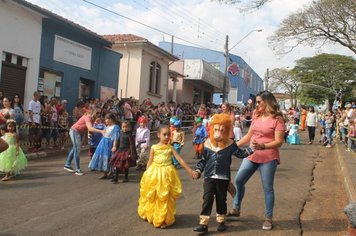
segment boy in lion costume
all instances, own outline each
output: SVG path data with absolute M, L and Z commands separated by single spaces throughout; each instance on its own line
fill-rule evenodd
M 225 221 L 225 216 L 227 212 L 227 206 L 226 201 L 228 188 L 230 181 L 230 174 L 231 156 L 234 155 L 240 158 L 245 158 L 253 153 L 252 149 L 250 148 L 243 150 L 238 147 L 234 141 L 229 138 L 230 132 L 232 128 L 232 122 L 230 116 L 226 114 L 215 114 L 212 119 L 209 125 L 210 131 L 210 137 L 204 142 L 204 148 L 201 160 L 197 164 L 196 168 L 193 175 L 195 179 L 200 178 L 202 172 L 204 171 L 204 189 L 202 210 L 200 214 L 200 221 L 198 226 L 193 230 L 200 233 L 204 233 L 208 232 L 208 224 L 214 200 L 215 197 L 217 213 L 216 219 L 218 223 L 217 231 L 221 232 L 226 230 Z

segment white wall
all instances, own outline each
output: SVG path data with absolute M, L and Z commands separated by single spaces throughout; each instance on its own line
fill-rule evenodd
M 238 88 L 230 88 L 230 92 L 228 94 L 228 103 L 233 104 L 233 105 L 237 104 L 238 92 Z
M 31 11 L 31 12 L 9 0 L 0 1 L 0 35 L 1 33 L 0 42 L 0 56 L 3 52 L 7 52 L 28 58 L 28 63 L 26 75 L 26 80 L 24 100 L 25 109 L 27 110 L 28 102 L 32 99 L 34 90 L 37 90 L 37 86 L 39 69 L 39 64 L 41 40 L 42 22 L 42 17 L 39 15 Z M 0 64 L 0 73 L 1 71 L 1 62 Z
M 118 97 L 126 98 L 130 97 L 134 97 L 135 99 L 139 99 L 140 93 L 140 85 L 141 69 L 142 51 L 141 47 L 130 46 L 130 45 L 125 46 L 121 44 L 114 44 L 113 49 L 123 55 L 122 59 L 120 61 L 120 68 L 118 81 Z
M 167 102 L 168 90 L 168 75 L 169 65 L 168 67 L 169 62 L 167 58 L 163 56 L 160 52 L 154 50 L 147 46 L 145 46 L 143 50 L 142 57 L 141 71 L 140 96 L 140 102 L 148 96 L 154 104 L 156 104 L 162 101 Z M 161 78 L 159 92 L 160 97 L 154 96 L 148 94 L 149 88 L 149 83 L 150 63 L 154 61 L 161 65 Z

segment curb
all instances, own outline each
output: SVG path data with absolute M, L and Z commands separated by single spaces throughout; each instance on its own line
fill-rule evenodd
M 25 153 L 27 160 L 33 160 L 50 157 L 60 155 L 68 155 L 69 151 L 70 151 L 71 147 L 68 147 L 68 148 L 61 150 L 63 149 L 56 149 L 48 151 L 42 151 L 34 153 Z M 157 141 L 158 139 L 155 133 L 151 133 L 151 142 L 153 141 Z M 89 147 L 84 147 L 86 148 L 81 148 L 81 152 L 88 152 Z M 186 132 L 186 136 L 192 134 Z M 187 131 L 190 129 L 186 130 Z
M 339 147 L 341 145 L 336 144 L 335 147 L 337 157 L 339 164 L 340 170 L 344 178 L 344 185 L 348 198 L 349 202 L 355 202 L 356 200 L 356 191 L 352 181 L 352 179 L 346 164 L 344 159 L 345 157 L 341 155 L 340 154 L 341 150 L 340 152 Z
M 67 155 L 69 151 L 68 147 L 67 149 L 61 150 L 52 150 L 48 152 L 49 151 L 42 151 L 34 153 L 25 153 L 27 160 L 32 160 L 39 159 L 43 158 L 50 157 L 63 154 L 63 155 Z M 88 150 L 88 148 L 84 148 L 80 150 L 83 151 Z

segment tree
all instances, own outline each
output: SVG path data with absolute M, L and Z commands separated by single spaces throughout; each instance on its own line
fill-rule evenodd
M 250 0 L 246 2 L 247 1 L 239 0 L 214 0 L 216 1 L 227 4 L 232 5 L 238 5 L 242 6 L 240 8 L 241 11 L 247 11 L 259 9 L 260 7 L 273 0 Z
M 329 104 L 329 109 L 331 109 L 334 99 L 340 99 L 345 100 L 351 99 L 356 89 L 356 61 L 354 58 L 346 56 L 333 54 L 321 54 L 316 56 L 307 58 L 303 58 L 296 61 L 296 65 L 293 71 L 301 84 L 301 90 L 299 97 L 303 102 L 321 104 L 327 99 Z
M 306 45 L 313 46 L 320 43 L 320 47 L 327 42 L 337 43 L 351 50 L 356 54 L 356 0 L 316 0 L 307 8 L 299 12 L 293 14 L 286 18 L 281 24 L 279 29 L 268 39 L 271 47 L 279 54 L 287 53 L 291 51 L 299 45 Z
M 298 78 L 292 70 L 288 70 L 284 68 L 276 68 L 271 71 L 269 75 L 269 90 L 272 92 L 283 92 L 289 95 L 292 108 L 293 106 L 294 108 L 297 104 L 297 95 L 299 91 L 300 87 L 299 79 Z

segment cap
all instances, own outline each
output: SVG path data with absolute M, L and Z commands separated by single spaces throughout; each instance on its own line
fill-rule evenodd
M 197 117 L 195 120 L 195 123 L 202 123 L 202 118 L 201 117 Z
M 146 117 L 142 116 L 140 118 L 139 116 L 138 123 L 147 123 L 148 122 Z
M 170 125 L 171 123 L 173 125 L 175 121 L 179 120 L 177 118 L 177 117 L 172 116 L 170 119 L 169 123 L 170 121 Z
M 64 99 L 60 102 L 63 104 L 67 104 L 69 102 L 65 99 Z
M 345 108 L 351 108 L 352 107 L 351 102 L 350 104 L 349 102 L 345 104 Z
M 182 123 L 181 120 L 176 120 L 173 125 L 175 126 L 173 127 L 180 127 Z

